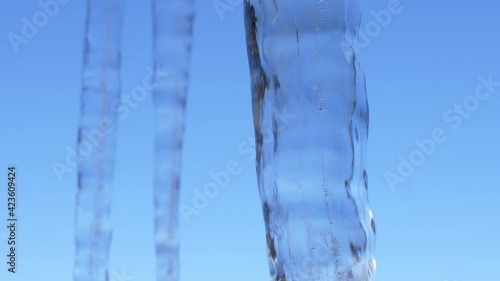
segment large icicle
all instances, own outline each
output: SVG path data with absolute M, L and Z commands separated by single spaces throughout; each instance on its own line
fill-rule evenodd
M 173 281 L 179 279 L 179 250 L 178 209 L 180 177 L 181 153 L 184 125 L 184 119 L 188 84 L 193 22 L 194 16 L 194 0 L 153 0 L 154 38 L 154 60 L 157 77 L 166 77 L 157 81 L 157 86 L 154 90 L 153 97 L 155 116 L 155 162 L 154 175 L 155 235 L 157 262 L 157 281 Z
M 373 281 L 376 266 L 375 253 L 375 225 L 368 200 L 367 174 L 365 170 L 366 143 L 368 136 L 368 104 L 364 76 L 359 59 L 358 42 L 361 14 L 358 0 L 318 0 L 314 1 L 288 0 L 245 0 L 245 24 L 251 79 L 253 109 L 256 137 L 258 182 L 265 222 L 271 281 Z
M 110 218 L 111 200 L 111 185 L 115 160 L 116 136 L 115 128 L 117 119 L 116 113 L 112 108 L 112 104 L 119 99 L 120 85 L 120 36 L 123 10 L 122 0 L 87 0 L 87 10 L 84 53 L 84 66 L 82 84 L 80 122 L 78 134 L 78 189 L 77 196 L 75 240 L 76 248 L 74 275 L 74 281 L 108 281 L 108 261 L 112 230 Z

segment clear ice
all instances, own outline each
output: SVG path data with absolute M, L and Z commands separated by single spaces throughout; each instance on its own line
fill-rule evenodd
M 108 264 L 112 230 L 110 215 L 111 203 L 111 188 L 115 163 L 116 137 L 116 130 L 111 130 L 109 126 L 116 126 L 117 120 L 116 111 L 112 109 L 112 102 L 119 100 L 120 86 L 120 36 L 123 12 L 122 0 L 88 0 L 86 22 L 81 100 L 80 119 L 78 134 L 78 186 L 76 208 L 75 247 L 74 281 L 108 281 Z
M 375 255 L 375 225 L 368 201 L 368 187 L 365 160 L 369 115 L 364 75 L 359 62 L 358 34 L 361 20 L 359 0 L 325 0 L 311 1 L 289 0 L 245 0 L 244 14 L 248 56 L 250 69 L 252 98 L 257 154 L 256 158 L 258 182 L 265 223 L 271 281 L 309 281 L 313 280 L 344 281 L 372 281 L 376 266 Z M 284 123 L 283 112 L 292 117 Z
M 195 6 L 193 0 L 153 0 L 154 40 L 153 54 L 157 80 L 157 84 L 153 92 L 153 97 L 155 121 L 154 208 L 156 256 L 157 260 L 157 281 L 179 281 L 179 216 L 178 212 L 179 202 L 181 155 L 184 130 L 184 120 L 188 87 L 193 25 Z

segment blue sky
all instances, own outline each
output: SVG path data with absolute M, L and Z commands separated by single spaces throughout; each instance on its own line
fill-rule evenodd
M 389 0 L 374 0 L 363 3 L 364 19 L 362 28 L 370 40 L 361 50 L 367 81 L 371 117 L 367 164 L 370 198 L 377 225 L 377 280 L 436 281 L 492 280 L 497 273 L 500 229 L 498 204 L 500 193 L 498 186 L 500 119 L 500 87 L 492 87 L 500 78 L 499 4 L 493 0 L 463 1 L 400 1 L 398 11 L 388 22 L 378 23 L 374 15 L 388 9 Z M 65 173 L 61 182 L 50 165 L 55 161 L 64 162 L 67 146 L 74 147 L 76 142 L 83 46 L 84 1 L 67 1 L 16 53 L 8 38 L 10 31 L 20 35 L 24 17 L 31 19 L 41 8 L 36 0 L 7 2 L 0 12 L 0 86 L 0 119 L 2 131 L 0 146 L 0 171 L 12 164 L 17 165 L 19 190 L 18 272 L 14 277 L 6 271 L 6 264 L 0 260 L 0 279 L 16 281 L 41 280 L 70 280 L 73 263 L 73 223 L 76 188 L 76 171 Z M 228 4 L 229 9 L 221 14 L 214 9 L 212 0 L 198 1 L 187 117 L 182 178 L 182 204 L 191 204 L 195 193 L 213 180 L 210 174 L 225 170 L 228 164 L 237 166 L 239 172 L 230 178 L 230 183 L 187 223 L 182 223 L 181 275 L 182 280 L 256 280 L 268 280 L 264 233 L 253 159 L 249 159 L 249 138 L 253 133 L 248 70 L 240 3 Z M 134 277 L 134 281 L 153 280 L 154 274 L 152 199 L 152 105 L 149 96 L 120 121 L 113 201 L 114 238 L 111 255 L 111 270 L 119 275 L 122 271 Z M 149 1 L 128 0 L 123 31 L 122 76 L 124 97 L 143 81 L 151 64 L 151 9 Z M 6 255 L 5 228 L 0 227 L 0 257 Z M 0 192 L 0 208 L 6 209 L 6 192 Z M 1 225 L 5 224 L 6 211 L 0 213 Z M 6 183 L 6 172 L 0 172 L 0 181 Z M 428 150 L 422 149 L 415 143 L 427 143 Z M 428 144 L 436 130 L 442 133 Z M 397 176 L 396 183 L 386 180 Z

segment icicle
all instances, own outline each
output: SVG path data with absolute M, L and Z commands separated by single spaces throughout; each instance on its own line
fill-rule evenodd
M 121 0 L 87 0 L 86 32 L 84 51 L 84 66 L 82 84 L 80 122 L 78 134 L 78 185 L 76 215 L 76 252 L 74 274 L 74 281 L 108 281 L 108 261 L 112 230 L 110 218 L 111 200 L 111 188 L 115 159 L 116 137 L 115 127 L 117 120 L 116 112 L 112 108 L 112 102 L 119 100 L 120 84 L 120 35 L 123 9 Z
M 368 132 L 368 107 L 364 75 L 360 66 L 357 48 L 360 20 L 359 0 L 278 1 L 274 0 L 245 0 L 245 25 L 250 69 L 257 153 L 257 174 L 265 222 L 271 280 L 276 281 L 348 281 L 371 281 L 375 272 L 375 223 L 368 203 L 367 176 L 365 169 L 365 155 Z M 284 120 L 284 115 L 291 119 Z
M 154 175 L 155 236 L 157 261 L 157 281 L 176 281 L 179 277 L 179 230 L 178 213 L 181 155 L 184 127 L 184 119 L 188 84 L 194 10 L 194 0 L 153 0 L 154 38 L 154 48 L 153 53 L 156 72 L 169 75 L 164 79 L 158 81 L 153 93 L 153 97 L 155 116 L 155 158 Z

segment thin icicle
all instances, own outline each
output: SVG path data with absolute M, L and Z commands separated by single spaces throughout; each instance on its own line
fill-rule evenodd
M 113 129 L 117 121 L 116 111 L 112 110 L 111 103 L 119 99 L 120 85 L 120 34 L 122 21 L 123 7 L 122 0 L 87 0 L 86 32 L 84 51 L 84 66 L 82 84 L 80 122 L 78 134 L 78 152 L 79 156 L 78 177 L 78 191 L 77 196 L 75 240 L 76 248 L 74 275 L 74 281 L 108 281 L 108 261 L 112 230 L 110 217 L 111 201 L 111 186 L 115 161 L 116 133 Z
M 184 127 L 184 119 L 189 76 L 189 70 L 192 39 L 192 30 L 194 15 L 194 0 L 153 0 L 154 36 L 154 61 L 156 73 L 168 73 L 168 78 L 156 82 L 158 86 L 154 89 L 153 97 L 155 116 L 155 163 L 154 174 L 155 232 L 157 263 L 157 281 L 177 281 L 179 277 L 179 230 L 178 215 L 181 155 Z

